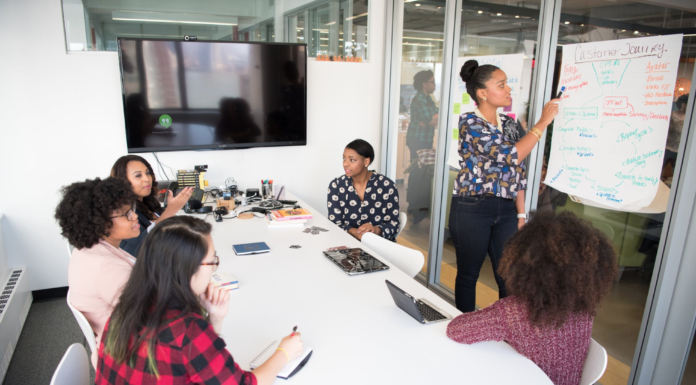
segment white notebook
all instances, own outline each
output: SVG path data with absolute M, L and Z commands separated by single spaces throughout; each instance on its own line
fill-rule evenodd
M 300 370 L 310 358 L 313 349 L 305 346 L 302 355 L 295 359 L 290 361 L 282 368 L 277 377 L 285 379 L 289 378 Z M 279 341 L 275 340 L 252 361 L 250 365 L 252 371 L 267 361 L 275 352 L 279 345 Z

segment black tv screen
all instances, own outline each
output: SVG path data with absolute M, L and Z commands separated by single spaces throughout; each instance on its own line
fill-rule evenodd
M 183 41 L 125 38 L 118 38 L 121 69 L 127 141 L 129 153 L 192 150 L 248 148 L 252 147 L 306 145 L 306 44 L 204 41 Z

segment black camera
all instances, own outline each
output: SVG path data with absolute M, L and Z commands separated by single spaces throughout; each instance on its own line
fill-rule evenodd
M 195 41 L 198 39 L 196 38 L 198 37 L 194 36 L 185 35 L 184 38 L 185 41 Z

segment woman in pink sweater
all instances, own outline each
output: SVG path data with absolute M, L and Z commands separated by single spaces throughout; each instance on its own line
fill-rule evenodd
M 463 314 L 452 320 L 447 329 L 447 336 L 457 342 L 469 344 L 484 341 L 505 341 L 540 367 L 556 385 L 579 385 L 591 337 L 594 314 L 601 301 L 610 292 L 617 270 L 615 253 L 610 242 L 603 233 L 568 211 L 556 216 L 552 214 L 539 214 L 507 242 L 498 272 L 505 280 L 509 296 L 482 310 Z
M 68 269 L 69 299 L 71 304 L 85 316 L 95 334 L 97 347 L 106 322 L 119 298 L 122 290 L 130 275 L 135 259 L 119 247 L 121 241 L 138 236 L 140 232 L 138 219 L 134 211 L 136 197 L 131 186 L 127 181 L 117 178 L 101 179 L 81 181 L 62 188 L 63 197 L 56 210 L 55 216 L 62 230 L 62 234 L 74 248 Z M 97 351 L 92 353 L 92 363 L 96 365 Z

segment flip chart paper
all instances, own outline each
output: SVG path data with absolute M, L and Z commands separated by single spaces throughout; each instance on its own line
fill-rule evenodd
M 550 159 L 545 184 L 563 192 L 616 209 L 634 211 L 651 203 L 658 190 L 682 41 L 682 35 L 670 35 L 562 46 L 563 54 L 559 86 L 566 86 L 554 125 Z

